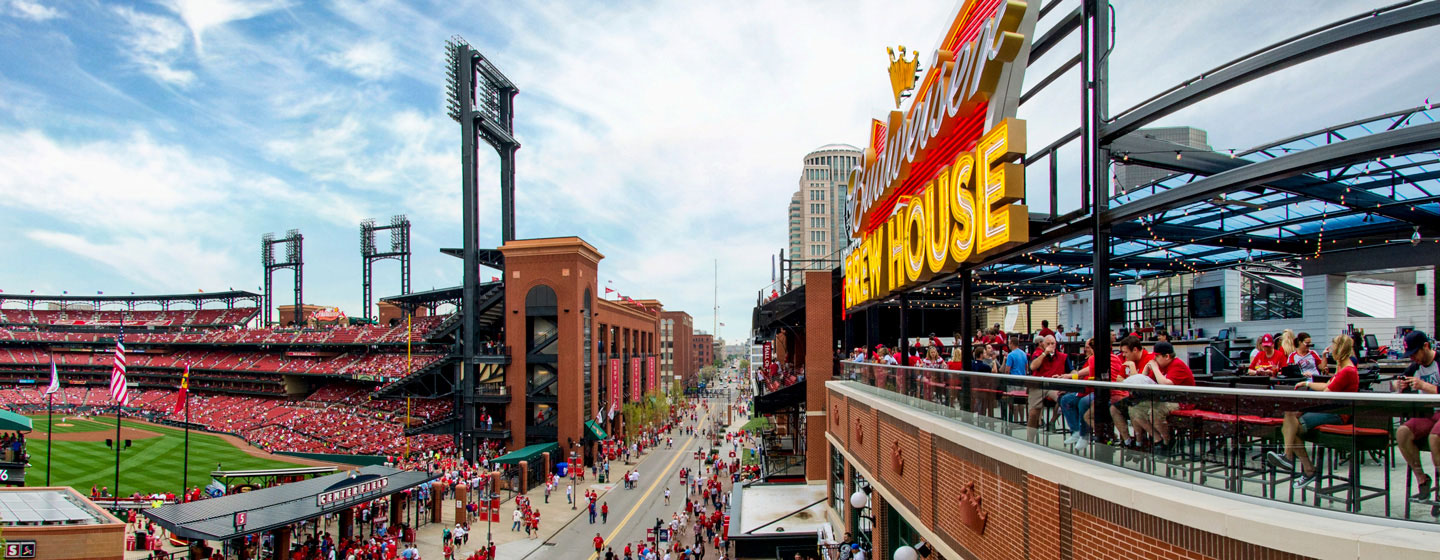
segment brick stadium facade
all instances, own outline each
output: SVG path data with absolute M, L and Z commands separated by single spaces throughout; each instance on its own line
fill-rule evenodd
M 664 354 L 660 345 L 661 320 L 680 318 L 684 328 L 676 328 L 671 343 L 689 345 L 688 313 L 664 310 L 660 301 L 652 299 L 617 301 L 600 298 L 596 276 L 603 254 L 578 237 L 514 240 L 500 248 L 505 257 L 505 342 L 510 351 L 510 363 L 504 368 L 510 401 L 505 407 L 506 424 L 512 427 L 507 445 L 511 450 L 527 444 L 555 441 L 566 450 L 585 440 L 585 421 L 598 419 L 608 434 L 626 434 L 620 407 L 649 395 L 661 396 L 671 388 L 664 378 Z M 693 376 L 699 367 L 686 352 L 673 355 L 672 375 Z M 553 339 L 547 331 L 553 325 Z

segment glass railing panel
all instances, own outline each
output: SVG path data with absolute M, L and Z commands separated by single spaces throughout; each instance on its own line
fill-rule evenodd
M 1118 383 L 842 362 L 839 379 L 855 382 L 862 391 L 968 425 L 1075 456 L 1181 482 L 1276 501 L 1343 512 L 1440 524 L 1439 480 L 1429 484 L 1427 495 L 1419 494 L 1424 481 L 1409 464 L 1434 477 L 1435 471 L 1429 451 L 1428 430 L 1440 404 L 1440 396 L 1394 393 L 1391 380 L 1362 374 L 1361 391 L 1340 393 L 1309 390 L 1302 379 L 1201 380 L 1226 387 Z

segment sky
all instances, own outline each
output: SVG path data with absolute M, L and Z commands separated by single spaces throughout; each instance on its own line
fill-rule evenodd
M 152 2 L 0 0 L 0 204 L 0 289 L 7 293 L 188 293 L 232 288 L 257 291 L 263 279 L 257 251 L 261 234 L 298 228 L 305 237 L 305 300 L 361 315 L 359 221 L 406 213 L 413 223 L 413 290 L 458 285 L 460 262 L 438 252 L 461 242 L 459 125 L 444 115 L 444 40 L 458 34 L 487 56 L 517 85 L 517 234 L 522 238 L 579 235 L 603 252 L 599 281 L 633 298 L 654 298 L 693 315 L 700 330 L 722 322 L 722 337 L 746 337 L 757 292 L 771 282 L 771 256 L 786 245 L 786 212 L 807 152 L 828 143 L 864 144 L 869 120 L 892 107 L 885 46 L 932 49 L 956 8 L 955 2 L 406 2 L 386 0 L 163 0 Z M 1440 57 L 1430 56 L 1440 34 L 1432 28 L 1372 43 L 1250 83 L 1162 121 L 1205 128 L 1217 148 L 1238 148 L 1440 99 Z M 1116 112 L 1210 68 L 1280 39 L 1384 4 L 1380 2 L 1288 0 L 1261 4 L 1217 0 L 1181 10 L 1169 2 L 1117 2 L 1111 108 Z M 1072 72 L 1020 108 L 1034 149 L 1078 126 L 1078 72 Z M 486 147 L 480 153 L 482 240 L 499 245 L 498 160 Z M 1075 36 L 1027 73 L 1027 88 L 1079 48 Z M 399 265 L 387 260 L 376 267 L 376 294 L 399 293 Z M 290 303 L 288 271 L 276 274 L 280 304 Z M 1066 0 L 1039 30 L 1076 3 Z M 1061 202 L 1079 200 L 1067 184 Z M 711 315 L 718 283 L 719 319 Z

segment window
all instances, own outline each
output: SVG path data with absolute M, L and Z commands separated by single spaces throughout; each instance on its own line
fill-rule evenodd
M 843 457 L 837 448 L 832 445 L 831 450 L 830 476 L 831 484 L 831 506 L 834 511 L 843 518 L 845 510 L 845 503 L 848 499 L 845 493 L 845 463 Z
M 1243 321 L 1282 319 L 1294 319 L 1302 317 L 1303 298 L 1302 284 L 1296 279 L 1241 272 L 1241 304 Z

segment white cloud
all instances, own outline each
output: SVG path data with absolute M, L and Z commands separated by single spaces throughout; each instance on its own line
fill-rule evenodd
M 193 83 L 196 77 L 192 71 L 176 68 L 186 49 L 186 31 L 183 25 L 171 18 L 140 12 L 128 7 L 116 8 L 116 12 L 130 27 L 123 41 L 127 56 L 140 67 L 142 71 L 163 82 L 178 86 L 185 86 Z
M 34 0 L 10 0 L 8 4 L 10 13 L 16 17 L 38 22 L 46 21 L 64 16 L 59 10 Z
M 168 0 L 167 4 L 184 22 L 191 34 L 198 52 L 203 50 L 203 34 L 210 28 L 222 26 L 230 22 L 246 20 L 271 11 L 285 7 L 289 3 L 283 0 Z
M 395 53 L 388 43 L 377 41 L 368 41 L 353 45 L 343 50 L 322 55 L 321 59 L 330 65 L 366 80 L 375 80 L 391 76 L 397 65 Z
M 0 132 L 0 180 L 0 207 L 8 217 L 43 226 L 26 228 L 25 235 L 30 239 L 112 267 L 115 273 L 159 288 L 177 290 L 232 285 L 249 275 L 231 253 L 233 239 L 253 237 L 267 214 L 303 213 L 313 225 L 315 219 L 351 227 L 366 213 L 357 201 L 322 189 L 304 190 L 252 170 L 236 171 L 225 160 L 195 155 L 185 148 L 161 143 L 142 133 L 125 139 L 76 142 L 57 141 L 37 131 Z

